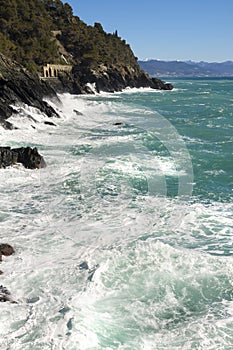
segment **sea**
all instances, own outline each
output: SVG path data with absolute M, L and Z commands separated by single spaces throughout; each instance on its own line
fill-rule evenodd
M 60 101 L 54 100 L 49 102 L 60 114 L 60 118 L 48 118 L 36 109 L 25 105 L 14 105 L 16 113 L 9 119 L 17 129 L 11 130 L 0 129 L 1 146 L 21 147 L 26 146 L 37 147 L 47 163 L 47 168 L 35 170 L 26 169 L 19 164 L 0 170 L 0 243 L 9 243 L 15 248 L 15 255 L 3 258 L 0 268 L 4 273 L 0 278 L 0 284 L 8 289 L 15 303 L 0 303 L 0 350 L 155 350 L 233 350 L 233 125 L 233 78 L 171 78 L 174 88 L 171 92 L 148 89 L 127 89 L 121 92 L 84 95 L 59 94 Z M 56 125 L 45 125 L 49 121 Z

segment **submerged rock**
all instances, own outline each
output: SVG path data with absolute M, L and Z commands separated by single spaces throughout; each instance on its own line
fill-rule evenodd
M 86 261 L 83 262 L 79 264 L 79 269 L 82 270 L 88 270 L 89 269 L 88 265 Z
M 87 279 L 90 283 L 91 282 L 96 271 L 99 267 L 99 264 L 98 264 L 91 268 L 89 268 L 88 263 L 85 261 L 79 264 L 79 270 L 83 271 L 84 270 L 88 270 L 88 275 Z
M 33 297 L 27 299 L 27 303 L 32 304 L 37 302 L 41 299 L 37 296 Z
M 11 149 L 10 147 L 0 147 L 0 168 L 4 168 L 8 166 L 15 165 L 13 164 L 19 163 L 23 164 L 24 167 L 30 169 L 37 169 L 46 167 L 46 164 L 43 157 L 39 154 L 37 148 L 24 147 Z
M 72 111 L 77 115 L 82 115 L 84 114 L 79 111 L 75 109 Z
M 91 282 L 93 279 L 94 275 L 96 271 L 99 267 L 99 264 L 96 265 L 92 268 L 88 270 L 88 274 L 89 273 L 87 280 Z

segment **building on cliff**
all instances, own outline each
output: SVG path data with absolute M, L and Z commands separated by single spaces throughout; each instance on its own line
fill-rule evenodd
M 71 72 L 73 67 L 72 65 L 53 64 L 48 64 L 45 66 L 43 66 L 42 71 L 42 75 L 41 77 L 42 79 L 47 78 L 56 78 L 60 72 Z

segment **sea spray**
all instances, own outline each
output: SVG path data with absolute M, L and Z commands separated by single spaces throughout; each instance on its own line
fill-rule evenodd
M 43 125 L 43 115 L 37 115 L 40 122 L 30 127 L 31 120 L 27 119 L 28 127 L 24 129 L 24 121 L 18 130 L 0 132 L 1 144 L 15 147 L 26 146 L 37 147 L 46 160 L 47 168 L 35 171 L 17 167 L 1 169 L 1 199 L 0 224 L 1 240 L 6 238 L 17 253 L 2 263 L 2 282 L 17 300 L 18 304 L 1 303 L 1 349 L 141 349 L 228 349 L 232 347 L 232 215 L 231 108 L 229 100 L 232 89 L 232 80 L 206 80 L 179 80 L 174 83 L 178 87 L 171 92 L 159 92 L 147 90 L 91 96 L 61 95 L 63 103 L 61 118 L 54 120 L 56 127 Z M 160 134 L 158 121 L 159 115 L 167 122 L 171 132 Z M 185 183 L 185 196 L 181 195 L 179 184 Z M 86 262 L 89 269 L 80 269 L 80 264 Z M 151 180 L 161 186 L 151 188 Z M 166 148 L 165 140 L 171 147 Z M 94 272 L 90 281 L 90 271 Z

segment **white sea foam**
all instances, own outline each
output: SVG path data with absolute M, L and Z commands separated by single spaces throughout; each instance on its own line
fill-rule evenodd
M 40 113 L 39 109 L 29 106 L 25 104 L 17 104 L 12 106 L 13 110 L 15 111 L 13 115 L 6 120 L 11 123 L 14 127 L 25 130 L 25 129 L 29 129 L 36 128 L 44 130 L 46 127 L 45 122 L 49 121 L 53 121 L 53 122 L 57 120 L 57 118 L 49 118 L 45 115 L 47 114 Z
M 192 197 L 185 201 L 178 197 L 167 197 L 165 176 L 177 178 L 185 176 L 185 172 L 170 155 L 157 154 L 142 145 L 142 118 L 151 118 L 135 104 L 133 111 L 119 99 L 102 96 L 73 96 L 65 94 L 60 97 L 63 104 L 61 118 L 56 120 L 57 127 L 6 131 L 0 133 L 1 144 L 15 146 L 29 144 L 37 145 L 47 162 L 47 168 L 34 171 L 19 166 L 1 170 L 0 196 L 0 239 L 13 245 L 17 253 L 10 257 L 3 257 L 1 283 L 9 289 L 18 304 L 2 304 L 0 335 L 1 349 L 29 350 L 34 349 L 133 349 L 138 350 L 166 348 L 181 349 L 200 348 L 204 349 L 230 346 L 229 335 L 231 331 L 232 307 L 232 259 L 220 256 L 224 252 L 232 252 L 232 203 L 198 203 Z M 164 185 L 165 193 L 161 193 L 161 188 L 153 192 L 148 189 L 149 181 L 159 175 L 160 186 Z M 80 262 L 88 262 L 89 270 L 80 269 Z M 44 116 L 36 115 L 37 124 L 43 124 Z M 112 124 L 118 120 L 126 124 L 119 127 Z M 38 112 L 31 110 L 32 116 Z

